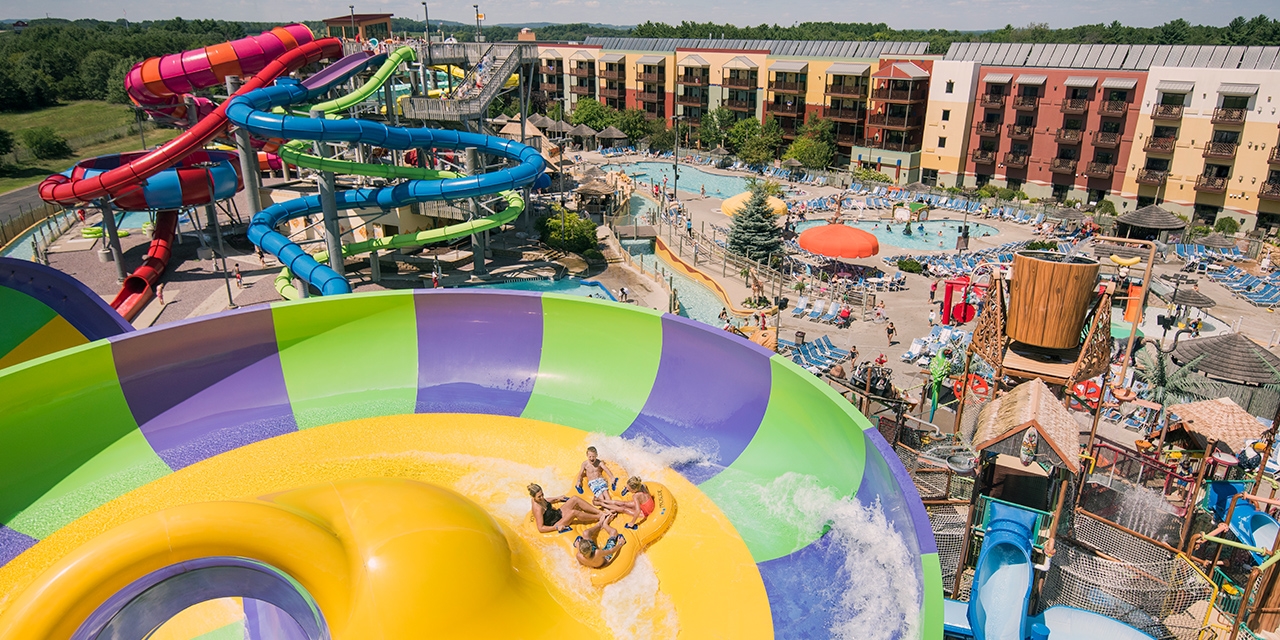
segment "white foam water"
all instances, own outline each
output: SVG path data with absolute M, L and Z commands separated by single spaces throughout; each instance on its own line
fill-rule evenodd
M 628 575 L 621 580 L 605 587 L 601 603 L 606 625 L 619 640 L 638 640 L 674 638 L 678 635 L 679 627 L 677 615 L 669 596 L 661 592 L 657 573 L 647 555 L 640 554 Z

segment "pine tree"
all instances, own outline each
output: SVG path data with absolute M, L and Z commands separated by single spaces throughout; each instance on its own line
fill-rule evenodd
M 766 260 L 769 255 L 780 251 L 782 246 L 782 229 L 776 224 L 776 217 L 763 190 L 753 189 L 751 197 L 743 208 L 735 216 L 729 234 L 729 251 L 753 260 Z

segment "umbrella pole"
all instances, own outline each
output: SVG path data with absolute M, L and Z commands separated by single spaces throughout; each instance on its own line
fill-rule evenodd
M 1277 426 L 1280 425 L 1280 403 L 1278 403 L 1275 415 L 1273 416 L 1272 425 L 1267 433 L 1266 444 L 1261 464 L 1257 472 L 1257 477 L 1251 491 L 1251 495 L 1257 495 L 1262 479 L 1266 472 L 1266 467 L 1271 455 L 1274 445 L 1277 432 Z

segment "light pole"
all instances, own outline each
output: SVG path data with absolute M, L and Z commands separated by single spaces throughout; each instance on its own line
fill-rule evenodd
M 481 15 L 478 9 L 478 4 L 473 4 L 473 9 L 475 10 L 476 24 L 476 42 L 481 42 L 483 38 L 481 27 Z
M 678 206 L 678 188 L 679 166 L 679 121 L 685 118 L 681 115 L 673 115 L 672 118 L 674 133 L 674 142 L 673 155 L 674 159 L 673 174 L 673 198 Z
M 354 5 L 349 5 L 352 35 L 352 39 L 358 39 L 358 31 L 356 26 L 356 22 L 354 12 Z

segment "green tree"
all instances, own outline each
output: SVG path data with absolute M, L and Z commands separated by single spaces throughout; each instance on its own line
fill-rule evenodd
M 745 118 L 734 123 L 727 132 L 726 136 L 730 150 L 736 153 L 740 153 L 750 140 L 760 137 L 761 127 L 759 122 L 754 118 Z
M 534 224 L 544 242 L 553 248 L 576 253 L 581 253 L 597 247 L 597 225 L 589 219 L 567 210 L 557 203 L 552 205 L 550 213 L 539 217 Z
M 564 112 L 563 107 L 561 102 L 557 101 L 550 104 L 547 108 L 546 114 L 549 119 L 560 121 L 558 120 L 563 120 Z
M 1237 220 L 1229 216 L 1222 216 L 1217 219 L 1214 225 L 1214 230 L 1224 234 L 1232 235 L 1239 231 L 1239 224 Z
M 714 149 L 718 146 L 727 145 L 729 131 L 735 123 L 735 117 L 733 112 L 724 107 L 718 107 L 703 115 L 698 132 L 700 141 L 703 147 L 708 150 Z
M 80 61 L 78 72 L 78 76 L 81 97 L 96 100 L 104 100 L 107 96 L 115 66 L 122 61 L 119 56 L 111 52 L 103 50 L 96 50 L 91 52 Z
M 814 138 L 806 136 L 796 137 L 784 154 L 783 159 L 795 159 L 801 162 L 805 167 L 813 169 L 825 168 L 830 164 L 833 154 L 831 146 Z
M 602 104 L 593 98 L 588 97 L 578 100 L 573 110 L 571 123 L 575 125 L 584 124 L 599 132 L 611 125 L 617 118 L 617 110 Z
M 618 113 L 617 118 L 613 125 L 628 136 L 628 137 L 633 144 L 645 137 L 650 133 L 650 126 L 643 110 L 635 109 L 627 109 Z
M 734 217 L 729 236 L 729 251 L 753 260 L 765 260 L 773 253 L 780 251 L 782 246 L 782 229 L 777 223 L 775 214 L 768 203 L 764 189 L 754 189 L 750 198 L 744 207 Z
M 0 128 L 0 156 L 6 155 L 12 152 L 14 145 L 14 136 L 8 131 Z
M 48 126 L 23 130 L 19 135 L 23 143 L 33 154 L 37 159 L 56 159 L 69 157 L 73 152 L 65 139 L 57 133 L 53 127 Z
M 109 102 L 119 104 L 130 104 L 130 99 L 125 89 L 125 80 L 134 63 L 127 60 L 119 60 L 112 68 L 107 80 L 105 99 Z

